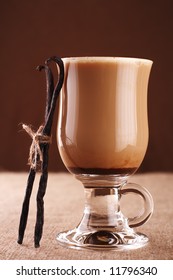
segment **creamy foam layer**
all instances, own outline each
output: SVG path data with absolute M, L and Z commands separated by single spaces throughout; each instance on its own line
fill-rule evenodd
M 76 58 L 64 58 L 65 72 L 65 79 L 60 98 L 60 109 L 58 127 L 58 145 L 61 156 L 67 168 L 108 169 L 137 168 L 142 161 L 146 151 L 148 140 L 147 100 L 147 92 L 148 80 L 151 67 L 152 61 L 144 59 L 111 57 L 80 57 Z
M 66 63 L 70 62 L 71 63 L 88 63 L 96 62 L 103 63 L 108 62 L 117 63 L 115 62 L 122 63 L 131 63 L 142 64 L 146 64 L 150 65 L 154 62 L 150 61 L 152 60 L 139 58 L 125 57 L 100 57 L 95 56 L 91 57 L 70 57 L 62 58 L 65 64 Z

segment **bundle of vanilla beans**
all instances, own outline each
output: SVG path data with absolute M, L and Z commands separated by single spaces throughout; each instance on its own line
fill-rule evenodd
M 46 75 L 47 93 L 45 115 L 45 119 L 44 124 L 40 126 L 36 132 L 33 131 L 30 126 L 23 124 L 23 129 L 30 135 L 32 139 L 32 143 L 30 148 L 29 157 L 29 161 L 30 169 L 27 182 L 26 190 L 21 212 L 17 243 L 22 244 L 24 236 L 28 216 L 30 199 L 37 170 L 41 171 L 40 179 L 37 194 L 37 212 L 35 228 L 34 239 L 34 243 L 36 248 L 40 246 L 40 241 L 42 236 L 44 220 L 44 196 L 46 191 L 48 175 L 49 148 L 51 140 L 51 131 L 53 120 L 54 113 L 58 96 L 63 84 L 64 76 L 64 66 L 63 62 L 60 57 L 53 56 L 46 60 L 44 66 L 38 66 L 37 70 L 41 71 L 43 69 Z M 54 87 L 54 79 L 52 71 L 49 65 L 53 60 L 58 66 L 59 71 L 58 80 Z

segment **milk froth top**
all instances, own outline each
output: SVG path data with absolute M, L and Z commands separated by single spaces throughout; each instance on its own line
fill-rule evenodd
M 117 63 L 123 64 L 124 63 L 131 64 L 135 64 L 139 65 L 143 64 L 147 65 L 151 65 L 153 62 L 152 60 L 140 58 L 124 57 L 109 57 L 93 56 L 87 57 L 88 56 L 84 57 L 69 57 L 63 58 L 61 59 L 65 62 L 74 63 L 91 63 L 96 62 L 100 63 L 104 62 Z

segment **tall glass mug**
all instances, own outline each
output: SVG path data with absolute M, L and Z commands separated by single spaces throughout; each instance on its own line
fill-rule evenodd
M 147 236 L 143 234 L 135 232 L 133 228 L 140 226 L 146 222 L 151 216 L 153 209 L 153 202 L 150 193 L 144 188 L 136 184 L 127 182 L 128 178 L 137 170 L 143 159 L 147 149 L 148 139 L 147 96 L 148 81 L 152 63 L 152 61 L 146 59 L 130 58 L 108 57 L 75 57 L 73 58 L 64 58 L 65 76 L 64 82 L 60 96 L 60 103 L 57 135 L 59 152 L 66 167 L 83 184 L 85 193 L 85 206 L 82 220 L 76 228 L 68 231 L 59 233 L 57 239 L 61 244 L 71 247 L 101 249 L 124 249 L 137 248 L 146 244 L 148 240 Z M 134 217 L 128 217 L 124 216 L 120 209 L 121 200 L 122 196 L 133 193 L 139 196 L 141 204 L 141 213 L 135 213 Z M 129 204 L 132 209 L 134 204 L 129 195 Z

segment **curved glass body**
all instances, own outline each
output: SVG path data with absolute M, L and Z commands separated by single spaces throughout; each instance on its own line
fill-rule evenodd
M 85 192 L 85 207 L 82 220 L 75 229 L 58 234 L 57 239 L 60 243 L 71 247 L 101 249 L 112 249 L 137 248 L 146 244 L 148 239 L 145 235 L 137 233 L 132 228 L 144 224 L 151 216 L 153 209 L 153 202 L 150 193 L 144 188 L 135 184 L 127 183 L 128 177 L 137 170 L 141 163 L 146 152 L 148 141 L 147 93 L 149 75 L 152 64 L 151 60 L 132 58 L 102 57 L 79 57 L 77 58 L 67 58 L 63 59 L 65 70 L 65 77 L 60 96 L 59 114 L 57 134 L 58 144 L 60 154 L 63 161 L 68 170 L 73 174 L 83 183 Z M 134 218 L 127 218 L 120 212 L 120 199 L 123 195 L 129 193 L 133 193 L 140 196 L 143 200 L 143 209 L 141 213 L 134 216 Z

